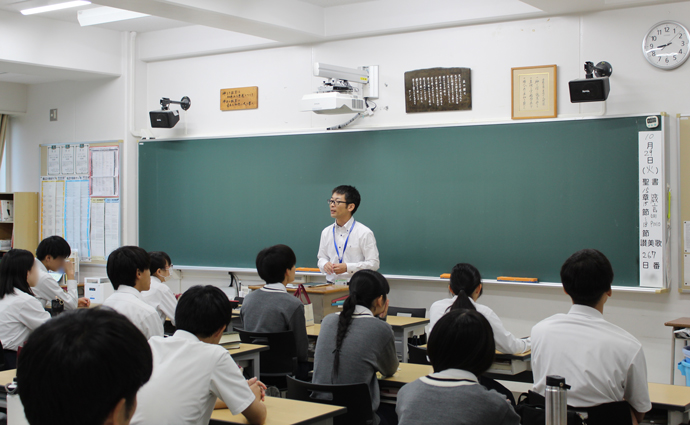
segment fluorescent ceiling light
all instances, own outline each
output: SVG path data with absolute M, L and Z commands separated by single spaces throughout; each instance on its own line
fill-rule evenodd
M 132 19 L 149 16 L 151 15 L 141 13 L 104 6 L 105 7 L 100 7 L 83 10 L 78 11 L 77 17 L 81 26 L 89 26 Z
M 29 15 L 48 12 L 70 8 L 92 4 L 90 1 L 83 1 L 72 1 L 33 8 L 21 10 L 22 15 Z

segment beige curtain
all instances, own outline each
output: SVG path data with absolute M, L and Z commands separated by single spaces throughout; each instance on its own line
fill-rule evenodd
M 2 158 L 5 147 L 6 137 L 7 132 L 9 126 L 10 116 L 6 114 L 0 114 L 0 170 L 2 170 Z

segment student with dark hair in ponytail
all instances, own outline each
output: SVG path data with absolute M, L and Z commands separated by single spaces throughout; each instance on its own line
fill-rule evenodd
M 350 281 L 349 296 L 344 303 L 342 312 L 329 315 L 323 319 L 319 336 L 315 350 L 313 382 L 317 384 L 341 384 L 368 383 L 373 409 L 376 413 L 375 422 L 385 424 L 395 423 L 395 414 L 390 405 L 382 405 L 379 410 L 380 395 L 376 373 L 380 372 L 383 376 L 391 376 L 396 372 L 399 364 L 395 347 L 394 335 L 391 326 L 383 320 L 387 314 L 389 286 L 387 280 L 378 272 L 364 269 L 355 273 Z
M 432 333 L 435 323 L 448 311 L 460 308 L 479 311 L 489 322 L 493 330 L 497 350 L 506 354 L 516 354 L 525 352 L 531 349 L 529 340 L 517 338 L 505 328 L 501 320 L 491 308 L 476 302 L 483 292 L 483 286 L 480 273 L 474 266 L 466 263 L 459 263 L 453 267 L 450 280 L 449 290 L 454 296 L 450 298 L 437 301 L 430 307 L 430 322 L 427 333 Z

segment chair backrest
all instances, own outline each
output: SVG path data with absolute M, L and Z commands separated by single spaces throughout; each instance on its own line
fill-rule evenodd
M 401 316 L 415 317 L 420 318 L 424 318 L 426 314 L 426 308 L 412 308 L 398 307 L 388 306 L 388 315 Z
M 411 363 L 416 364 L 429 365 L 430 363 L 427 358 L 427 350 L 424 348 L 418 347 L 408 343 L 408 362 Z
M 287 379 L 287 398 L 289 399 L 326 404 L 345 407 L 347 411 L 345 414 L 333 417 L 333 425 L 368 425 L 374 423 L 374 413 L 371 407 L 371 398 L 368 387 L 366 383 L 335 385 L 325 385 L 315 384 L 298 380 L 288 376 Z
M 576 411 L 585 410 L 588 414 L 587 425 L 633 425 L 630 406 L 628 402 L 624 401 L 619 402 L 612 402 L 584 409 L 574 408 L 572 409 Z
M 276 333 L 268 333 L 250 332 L 238 330 L 241 342 L 246 343 L 269 345 L 270 349 L 260 353 L 261 374 L 289 374 L 294 373 L 297 365 L 295 341 L 293 331 L 288 331 Z

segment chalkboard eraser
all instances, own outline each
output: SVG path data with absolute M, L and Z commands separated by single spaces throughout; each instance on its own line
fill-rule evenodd
M 450 279 L 451 275 L 450 273 L 445 273 L 440 275 L 440 278 L 445 279 Z
M 537 283 L 539 282 L 538 278 L 531 278 L 517 277 L 499 276 L 501 277 L 497 277 L 497 281 L 502 282 L 516 282 L 533 283 Z
M 320 272 L 320 269 L 318 268 L 299 267 L 298 267 L 297 266 L 296 271 L 301 272 Z

